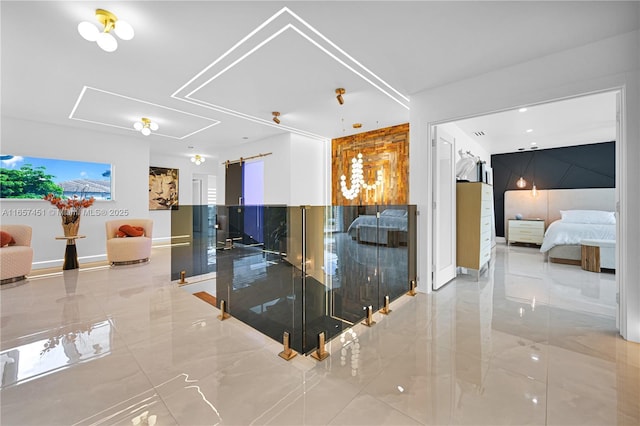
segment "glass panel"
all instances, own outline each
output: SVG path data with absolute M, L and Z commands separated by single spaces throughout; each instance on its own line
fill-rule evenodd
M 218 248 L 216 290 L 218 307 L 221 300 L 225 300 L 229 314 L 248 324 L 277 341 L 282 341 L 284 331 L 290 332 L 292 347 L 298 351 L 302 350 L 302 319 L 300 290 L 302 281 L 300 269 L 290 262 L 289 250 L 299 238 L 300 231 L 291 228 L 296 223 L 296 208 L 252 206 L 235 206 L 225 209 L 230 219 L 227 234 L 236 236 L 226 239 L 225 246 Z M 252 233 L 241 233 L 238 227 L 241 218 L 250 218 L 251 226 L 245 221 L 241 227 Z M 258 215 L 265 220 L 254 222 Z
M 196 206 L 182 205 L 179 208 L 171 211 L 171 261 L 172 267 L 171 280 L 179 280 L 181 271 L 185 271 L 185 277 L 202 275 L 215 272 L 216 264 L 215 250 L 216 234 L 215 221 L 216 213 L 215 206 L 200 205 Z
M 317 346 L 317 335 L 323 331 L 327 340 L 331 339 L 353 324 L 343 321 L 339 315 L 335 315 L 335 308 L 336 294 L 333 289 L 336 266 L 334 254 L 330 251 L 333 247 L 333 237 L 331 216 L 326 213 L 331 213 L 331 208 L 320 206 L 304 208 L 305 251 L 304 278 L 305 340 L 304 353 L 314 350 Z
M 371 304 L 374 309 L 378 306 L 377 261 L 377 222 L 375 206 L 333 206 L 332 211 L 333 215 L 328 222 L 335 229 L 329 241 L 327 251 L 332 263 L 328 264 L 333 271 L 333 285 L 334 315 L 339 318 L 350 323 L 355 323 L 363 319 L 365 315 L 364 309 Z
M 180 271 L 186 271 L 188 277 L 216 272 L 214 276 L 202 278 L 216 283 L 211 291 L 218 307 L 224 299 L 228 313 L 281 343 L 284 331 L 290 334 L 291 347 L 302 354 L 316 349 L 318 333 L 324 332 L 328 341 L 352 325 L 364 319 L 368 305 L 375 311 L 382 307 L 385 294 L 393 300 L 407 292 L 410 280 L 415 279 L 415 253 L 416 243 L 415 206 L 331 206 L 327 207 L 235 206 L 183 206 L 172 212 L 172 280 L 180 279 Z M 190 283 L 199 283 L 198 279 L 191 279 Z
M 380 286 L 380 305 L 384 305 L 384 296 L 387 295 L 393 300 L 406 293 L 409 287 L 409 256 L 408 243 L 409 217 L 408 206 L 404 205 L 378 206 L 379 217 L 378 222 L 378 236 L 377 240 L 378 262 L 377 276 Z

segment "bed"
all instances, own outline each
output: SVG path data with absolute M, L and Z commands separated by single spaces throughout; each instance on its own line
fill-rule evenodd
M 380 213 L 380 218 L 375 215 L 361 215 L 354 219 L 347 230 L 348 235 L 353 239 L 359 242 L 384 244 L 390 246 L 407 243 L 408 221 L 408 217 L 407 210 L 401 209 L 386 209 Z
M 561 263 L 580 264 L 581 258 L 581 241 L 586 240 L 599 240 L 616 241 L 616 235 L 615 212 L 588 210 L 568 210 L 561 213 L 562 218 L 551 223 L 547 228 L 540 251 L 548 254 L 550 262 Z
M 615 188 L 584 188 L 580 189 L 540 190 L 535 198 L 531 196 L 531 191 L 525 190 L 506 191 L 504 200 L 505 204 L 504 215 L 506 225 L 517 213 L 525 217 L 544 219 L 546 227 L 545 238 L 540 250 L 547 256 L 550 262 L 580 265 L 581 261 L 581 247 L 580 243 L 581 239 L 615 240 L 616 227 L 615 222 Z M 575 213 L 569 220 L 572 224 L 562 221 L 563 212 L 569 211 L 600 211 L 600 219 L 589 218 L 590 213 Z M 593 221 L 611 222 L 613 223 L 584 223 Z M 508 238 L 507 228 L 504 235 Z

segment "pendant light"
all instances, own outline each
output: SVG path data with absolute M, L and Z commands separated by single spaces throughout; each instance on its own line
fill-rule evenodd
M 520 177 L 516 182 L 516 184 L 517 188 L 522 189 L 526 187 L 527 183 L 523 176 L 524 172 L 524 168 L 521 163 L 521 170 Z M 520 150 L 524 149 L 525 148 L 521 148 Z
M 533 176 L 532 183 L 532 188 L 531 193 L 533 198 L 537 197 L 538 193 L 537 188 L 535 182 L 535 151 L 533 152 L 532 163 Z

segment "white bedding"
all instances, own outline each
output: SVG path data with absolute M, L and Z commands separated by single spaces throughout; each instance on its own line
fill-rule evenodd
M 354 238 L 356 237 L 357 228 L 362 225 L 389 227 L 397 228 L 400 231 L 408 231 L 408 219 L 406 210 L 396 209 L 387 209 L 382 212 L 379 218 L 375 215 L 361 215 L 352 222 L 347 230 L 348 234 Z
M 595 224 L 573 223 L 568 223 L 561 220 L 557 220 L 552 223 L 545 232 L 543 243 L 540 249 L 543 253 L 558 245 L 579 245 L 582 239 L 587 239 L 616 240 L 616 224 Z

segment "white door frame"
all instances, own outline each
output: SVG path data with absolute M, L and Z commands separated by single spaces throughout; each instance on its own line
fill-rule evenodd
M 508 111 L 522 107 L 531 107 L 601 93 L 618 92 L 620 113 L 616 123 L 618 139 L 615 146 L 616 152 L 615 170 L 616 176 L 616 185 L 615 190 L 617 221 L 616 261 L 616 283 L 619 293 L 618 303 L 619 307 L 619 321 L 616 321 L 619 332 L 624 339 L 627 335 L 627 320 L 626 289 L 627 283 L 624 274 L 624 267 L 626 263 L 627 243 L 625 222 L 626 216 L 620 211 L 621 197 L 627 184 L 625 178 L 626 166 L 623 160 L 626 149 L 626 139 L 623 124 L 626 119 L 626 94 L 624 86 L 615 86 L 610 88 L 572 95 L 540 102 L 531 103 L 475 114 L 450 118 L 427 123 L 427 139 L 429 148 L 429 164 L 433 163 L 434 148 L 431 142 L 435 136 L 433 130 L 437 125 Z M 430 275 L 432 276 L 435 253 L 431 250 L 431 258 L 428 266 Z M 433 178 L 430 183 L 429 200 L 429 205 L 433 204 Z M 433 220 L 429 220 L 428 224 L 430 237 L 433 238 Z M 433 281 L 430 277 L 430 287 L 433 287 Z

